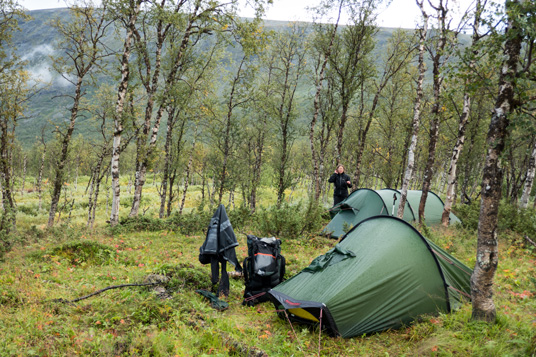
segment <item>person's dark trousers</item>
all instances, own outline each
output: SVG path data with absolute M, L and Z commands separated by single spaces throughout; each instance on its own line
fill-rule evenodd
M 211 256 L 211 270 L 212 274 L 211 279 L 213 292 L 215 292 L 217 297 L 218 297 L 222 294 L 227 297 L 229 295 L 230 285 L 228 274 L 226 270 L 226 266 L 227 262 L 223 257 L 219 256 Z M 221 265 L 221 279 L 219 275 L 220 263 Z M 216 285 L 219 280 L 219 285 L 216 291 Z
M 347 196 L 341 196 L 335 195 L 333 196 L 334 198 L 334 202 L 333 206 L 334 206 L 341 202 L 347 198 Z

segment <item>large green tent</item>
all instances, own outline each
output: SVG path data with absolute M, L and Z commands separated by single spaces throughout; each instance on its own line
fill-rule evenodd
M 341 237 L 344 233 L 363 220 L 369 217 L 380 215 L 397 216 L 401 193 L 397 190 L 392 189 L 372 190 L 366 188 L 362 188 L 353 192 L 343 201 L 331 209 L 332 219 L 322 232 L 336 238 Z M 444 209 L 444 205 L 441 199 L 434 193 L 429 191 L 426 202 L 425 211 L 425 221 L 427 225 L 439 224 Z M 408 190 L 406 203 L 404 211 L 403 220 L 410 222 L 416 221 L 420 200 L 422 195 L 422 191 L 412 190 Z M 461 222 L 452 212 L 450 215 L 450 224 Z
M 425 238 L 413 227 L 405 221 L 389 216 L 376 216 L 364 220 L 347 233 L 338 244 L 324 255 L 318 257 L 300 273 L 271 290 L 270 297 L 280 315 L 286 315 L 294 321 L 316 324 L 320 323 L 336 336 L 350 337 L 399 327 L 412 321 L 420 315 L 449 312 L 470 296 L 470 281 L 471 269 Z

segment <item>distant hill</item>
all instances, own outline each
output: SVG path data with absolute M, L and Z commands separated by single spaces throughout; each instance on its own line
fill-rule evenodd
M 30 101 L 26 112 L 28 119 L 20 121 L 17 130 L 17 139 L 26 147 L 32 146 L 40 132 L 42 126 L 48 122 L 56 123 L 68 120 L 69 116 L 69 108 L 73 101 L 63 95 L 70 94 L 71 84 L 54 71 L 51 66 L 51 56 L 55 56 L 56 50 L 54 44 L 58 39 L 58 34 L 50 24 L 54 18 L 69 19 L 69 12 L 67 8 L 56 9 L 36 10 L 28 13 L 32 16 L 31 20 L 20 22 L 21 31 L 15 34 L 14 39 L 18 54 L 29 63 L 27 67 L 33 80 L 45 83 L 39 85 L 41 89 Z M 380 28 L 377 37 L 377 45 L 375 51 L 379 53 L 385 48 L 387 40 L 396 29 L 390 28 Z M 91 135 L 89 122 L 86 118 L 82 117 L 78 120 L 75 134 Z M 287 26 L 288 22 L 267 20 L 264 25 L 268 29 L 279 30 Z M 46 132 L 50 139 L 52 126 L 48 125 L 50 129 Z

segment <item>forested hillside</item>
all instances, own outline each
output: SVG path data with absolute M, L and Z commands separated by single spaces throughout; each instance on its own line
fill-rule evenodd
M 20 120 L 16 135 L 22 146 L 29 149 L 40 134 L 40 128 L 45 122 L 58 123 L 67 119 L 69 111 L 69 101 L 62 96 L 69 94 L 71 89 L 68 82 L 53 68 L 53 61 L 62 54 L 58 44 L 61 39 L 57 31 L 53 26 L 53 22 L 58 19 L 65 21 L 71 17 L 69 9 L 65 8 L 60 8 L 49 10 L 36 10 L 27 12 L 30 18 L 19 21 L 20 31 L 14 32 L 13 41 L 16 52 L 26 63 L 25 68 L 29 73 L 31 83 L 39 81 L 39 91 L 29 99 L 25 114 L 27 118 Z M 388 39 L 395 29 L 379 28 L 375 38 L 376 43 L 374 51 L 378 54 L 384 50 Z M 87 116 L 83 116 L 78 121 L 75 132 L 87 136 L 93 137 L 97 135 Z M 262 25 L 265 31 L 284 31 L 289 26 L 289 22 L 265 20 Z M 114 73 L 111 71 L 100 75 L 97 79 L 97 88 L 105 84 L 114 85 Z M 106 45 L 118 52 L 123 44 L 110 32 L 106 39 Z M 227 49 L 230 56 L 235 57 L 239 55 L 240 50 L 230 45 Z M 47 139 L 53 138 L 52 130 L 47 130 L 45 134 Z M 304 24 L 303 26 L 306 32 L 311 32 L 311 24 Z M 109 58 L 110 65 L 117 65 L 117 58 Z M 91 98 L 93 94 L 91 88 L 87 97 Z M 301 113 L 302 120 L 306 120 L 305 113 Z M 204 42 L 211 42 L 205 38 Z
M 536 247 L 536 203 L 533 184 L 536 171 L 536 2 L 509 0 L 495 8 L 485 0 L 477 0 L 459 25 L 451 16 L 450 2 L 444 0 L 416 1 L 423 17 L 414 31 L 376 27 L 377 0 L 340 0 L 312 10 L 310 23 L 289 23 L 237 17 L 238 0 L 224 3 L 202 0 L 148 2 L 141 0 L 106 0 L 97 8 L 75 0 L 71 8 L 25 12 L 15 0 L 0 0 L 0 258 L 5 259 L 0 271 L 1 315 L 7 326 L 32 326 L 11 334 L 0 350 L 11 355 L 20 342 L 33 355 L 89 353 L 94 331 L 85 335 L 88 325 L 111 335 L 103 339 L 108 354 L 160 354 L 180 354 L 190 349 L 196 355 L 220 349 L 241 354 L 240 335 L 255 313 L 233 325 L 232 317 L 221 324 L 205 310 L 198 316 L 194 294 L 164 303 L 146 289 L 141 296 L 116 293 L 125 304 L 105 313 L 107 303 L 76 312 L 77 321 L 70 321 L 71 308 L 45 307 L 52 323 L 33 322 L 31 310 L 53 292 L 56 304 L 67 302 L 57 295 L 73 292 L 67 281 L 76 275 L 75 289 L 89 294 L 109 279 L 144 280 L 144 273 L 166 274 L 172 293 L 189 293 L 183 289 L 205 288 L 204 269 L 196 258 L 214 208 L 225 204 L 234 227 L 240 227 L 241 252 L 245 253 L 245 234 L 275 236 L 289 243 L 289 278 L 337 243 L 319 234 L 328 223 L 333 202 L 360 188 L 395 188 L 393 202 L 379 213 L 404 218 L 404 210 L 411 209 L 415 230 L 472 268 L 470 306 L 464 305 L 460 314 L 409 326 L 407 332 L 391 336 L 402 347 L 391 349 L 389 340 L 372 340 L 362 351 L 356 339 L 341 346 L 330 340 L 323 354 L 427 353 L 464 354 L 535 354 L 536 340 L 530 331 L 534 324 L 534 254 Z M 254 332 L 278 342 L 261 344 L 270 355 L 317 354 L 318 329 L 297 332 L 307 340 L 296 348 L 282 325 L 264 317 L 262 331 L 247 330 L 246 347 L 255 343 Z M 442 223 L 431 227 L 426 216 L 427 197 L 436 194 L 442 199 Z M 421 190 L 419 204 L 406 205 L 409 191 Z M 164 330 L 173 321 L 173 334 L 192 344 L 180 345 Z M 42 342 L 39 337 L 44 329 L 59 337 Z M 65 320 L 72 332 L 56 330 L 57 320 Z M 231 296 L 240 296 L 241 282 L 231 284 Z M 267 1 L 253 1 L 260 15 Z M 463 223 L 448 225 L 453 212 Z M 476 334 L 486 346 L 471 346 Z M 473 320 L 457 336 L 461 321 Z M 23 310 L 25 322 L 19 325 L 15 317 Z M 423 342 L 417 351 L 412 351 L 412 340 Z M 336 206 L 331 214 L 351 209 L 345 206 Z M 241 313 L 238 304 L 230 309 L 235 316 Z M 217 332 L 193 336 L 204 329 Z M 17 285 L 32 286 L 23 292 Z M 341 13 L 348 22 L 339 23 Z

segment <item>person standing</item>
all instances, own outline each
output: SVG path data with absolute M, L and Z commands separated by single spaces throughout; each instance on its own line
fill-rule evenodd
M 344 172 L 345 170 L 343 165 L 339 164 L 336 169 L 334 175 L 333 173 L 327 182 L 334 183 L 334 206 L 336 205 L 348 197 L 348 188 L 352 187 L 351 181 L 349 176 Z

